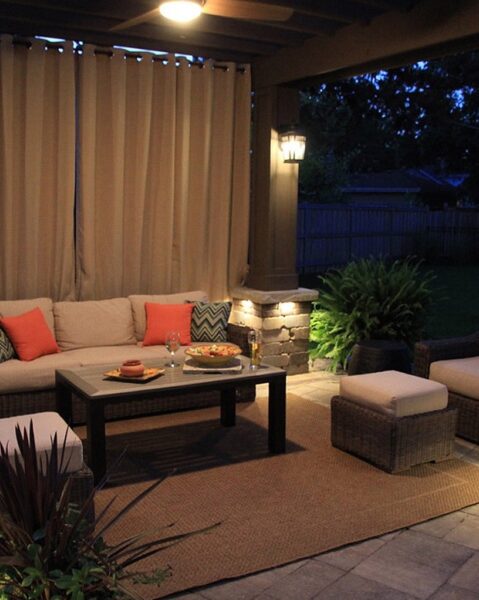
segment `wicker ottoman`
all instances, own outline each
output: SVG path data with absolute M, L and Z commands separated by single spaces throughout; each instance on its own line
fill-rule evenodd
M 385 371 L 376 373 L 343 377 L 340 382 L 340 395 L 333 397 L 331 404 L 331 417 L 332 421 L 331 440 L 334 447 L 355 455 L 388 472 L 394 473 L 406 470 L 418 464 L 445 460 L 453 456 L 457 410 L 447 406 L 448 398 L 447 389 L 444 385 L 397 371 Z
M 29 415 L 22 415 L 0 419 L 0 440 L 4 446 L 8 446 L 9 457 L 13 457 L 14 453 L 18 448 L 15 432 L 16 424 L 20 425 L 21 429 L 29 429 L 31 420 L 33 422 L 36 450 L 41 462 L 46 451 L 51 451 L 51 440 L 56 432 L 59 448 L 59 460 L 61 449 L 67 429 L 67 424 L 56 412 L 43 412 Z M 94 485 L 92 472 L 83 461 L 83 447 L 80 439 L 69 427 L 65 443 L 65 461 L 68 461 L 67 472 L 72 479 L 72 501 L 78 504 L 82 504 L 92 492 Z M 95 516 L 91 512 L 87 517 L 91 522 Z

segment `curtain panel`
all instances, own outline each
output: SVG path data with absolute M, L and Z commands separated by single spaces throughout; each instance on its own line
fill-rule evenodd
M 65 42 L 63 52 L 47 47 L 43 41 L 34 40 L 28 45 L 13 44 L 11 36 L 0 35 L 0 299 L 10 299 L 48 296 L 57 299 L 73 299 L 75 293 L 74 266 L 75 103 L 74 55 L 72 45 Z
M 146 54 L 136 58 L 126 57 L 124 51 L 102 54 L 87 45 L 79 63 L 79 156 L 77 222 L 77 294 L 79 299 L 97 299 L 138 293 L 173 292 L 204 288 L 212 299 L 228 298 L 230 288 L 241 283 L 247 268 L 249 209 L 250 74 L 248 69 L 239 71 L 234 63 L 219 66 L 208 61 L 200 68 L 173 56 L 162 62 Z

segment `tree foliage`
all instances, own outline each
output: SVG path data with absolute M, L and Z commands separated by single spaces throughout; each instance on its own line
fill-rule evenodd
M 370 74 L 318 86 L 302 93 L 301 121 L 306 129 L 308 140 L 308 153 L 300 172 L 300 184 L 303 195 L 317 195 L 317 182 L 322 178 L 325 164 L 333 158 L 339 164 L 337 180 L 329 181 L 319 200 L 331 201 L 330 190 L 336 190 L 332 195 L 337 197 L 337 189 L 344 179 L 344 173 L 373 172 L 402 168 L 432 167 L 449 172 L 471 173 L 469 195 L 475 200 L 479 199 L 476 183 L 479 177 L 479 51 L 475 51 Z

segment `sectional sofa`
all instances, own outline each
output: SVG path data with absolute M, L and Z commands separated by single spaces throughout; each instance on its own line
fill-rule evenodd
M 22 361 L 15 358 L 0 363 L 0 417 L 55 410 L 55 370 L 61 368 L 73 368 L 96 365 L 119 365 L 125 360 L 138 358 L 144 361 L 164 363 L 168 355 L 165 346 L 142 346 L 146 325 L 145 302 L 168 304 L 181 304 L 187 302 L 207 302 L 206 294 L 200 290 L 182 293 L 165 295 L 133 295 L 129 297 L 95 301 L 55 302 L 48 298 L 8 301 L 0 301 L 0 315 L 4 317 L 19 315 L 39 307 L 61 351 L 36 358 L 30 361 Z M 219 403 L 219 393 L 211 392 L 200 397 L 194 394 L 178 399 L 148 399 L 107 406 L 106 419 L 123 418 L 136 415 L 213 405 Z M 247 353 L 247 328 L 227 324 L 227 340 L 237 344 Z M 248 386 L 238 390 L 238 400 L 254 400 L 254 387 Z M 74 401 L 74 422 L 79 423 L 84 421 L 83 407 L 79 401 Z M 182 348 L 176 356 L 181 356 Z

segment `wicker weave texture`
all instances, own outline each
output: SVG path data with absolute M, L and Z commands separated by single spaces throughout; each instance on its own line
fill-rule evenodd
M 404 471 L 415 465 L 433 461 L 441 461 L 452 457 L 454 449 L 454 438 L 457 413 L 456 409 L 449 407 L 443 410 L 400 418 L 391 417 L 350 401 L 340 396 L 334 396 L 331 403 L 331 417 L 332 421 L 331 436 L 332 446 L 362 458 L 384 470 L 393 473 Z
M 449 391 L 449 406 L 457 408 L 458 412 L 458 416 L 456 434 L 460 437 L 479 444 L 479 402 L 478 400 L 463 396 Z
M 113 420 L 158 413 L 165 413 L 197 408 L 219 405 L 220 401 L 220 393 L 213 391 L 200 394 L 187 394 L 183 396 L 137 399 L 131 402 L 127 401 L 106 406 L 105 414 L 106 420 Z M 55 411 L 55 390 L 46 390 L 42 391 L 0 395 L 0 418 L 47 411 Z M 255 400 L 255 385 L 244 385 L 237 388 L 237 402 L 248 402 Z M 84 403 L 74 396 L 73 401 L 73 424 L 80 424 L 85 422 L 85 410 Z
M 427 378 L 429 375 L 430 363 L 441 360 L 449 360 L 470 357 L 479 355 L 479 333 L 468 336 L 439 340 L 424 340 L 415 344 L 414 351 L 414 373 L 418 376 Z
M 411 372 L 411 363 L 410 352 L 407 345 L 403 342 L 394 340 L 367 340 L 356 343 L 353 347 L 347 370 L 349 375 L 378 372 L 380 371 L 393 370 L 409 373 Z
M 438 340 L 430 340 L 418 342 L 415 346 L 414 353 L 414 366 L 416 375 L 428 378 L 431 363 L 440 360 L 449 360 L 479 356 L 479 332 L 470 335 L 458 338 Z M 457 408 L 458 412 L 456 435 L 479 444 L 479 401 L 456 393 L 449 390 L 449 406 Z
M 38 391 L 7 394 L 0 395 L 0 418 L 2 418 L 40 412 L 51 411 L 55 411 L 55 391 L 50 389 Z
M 249 327 L 233 324 L 228 324 L 227 332 L 228 342 L 234 343 L 240 347 L 244 356 L 250 356 L 250 350 L 248 340 Z
M 220 394 L 216 392 L 205 392 L 200 395 L 196 394 L 186 394 L 182 397 L 176 397 L 157 399 L 151 397 L 143 400 L 139 399 L 134 402 L 126 402 L 113 405 L 107 405 L 105 412 L 106 420 L 112 420 L 156 413 L 163 413 L 220 405 Z M 14 393 L 0 394 L 0 418 L 47 411 L 55 411 L 55 389 Z M 244 355 L 249 355 L 248 334 L 250 328 L 238 325 L 228 324 L 228 341 L 235 343 L 240 346 Z M 237 388 L 237 401 L 242 402 L 254 401 L 255 397 L 255 385 L 244 385 Z M 74 398 L 73 403 L 73 419 L 75 424 L 85 423 L 85 410 L 82 402 Z

